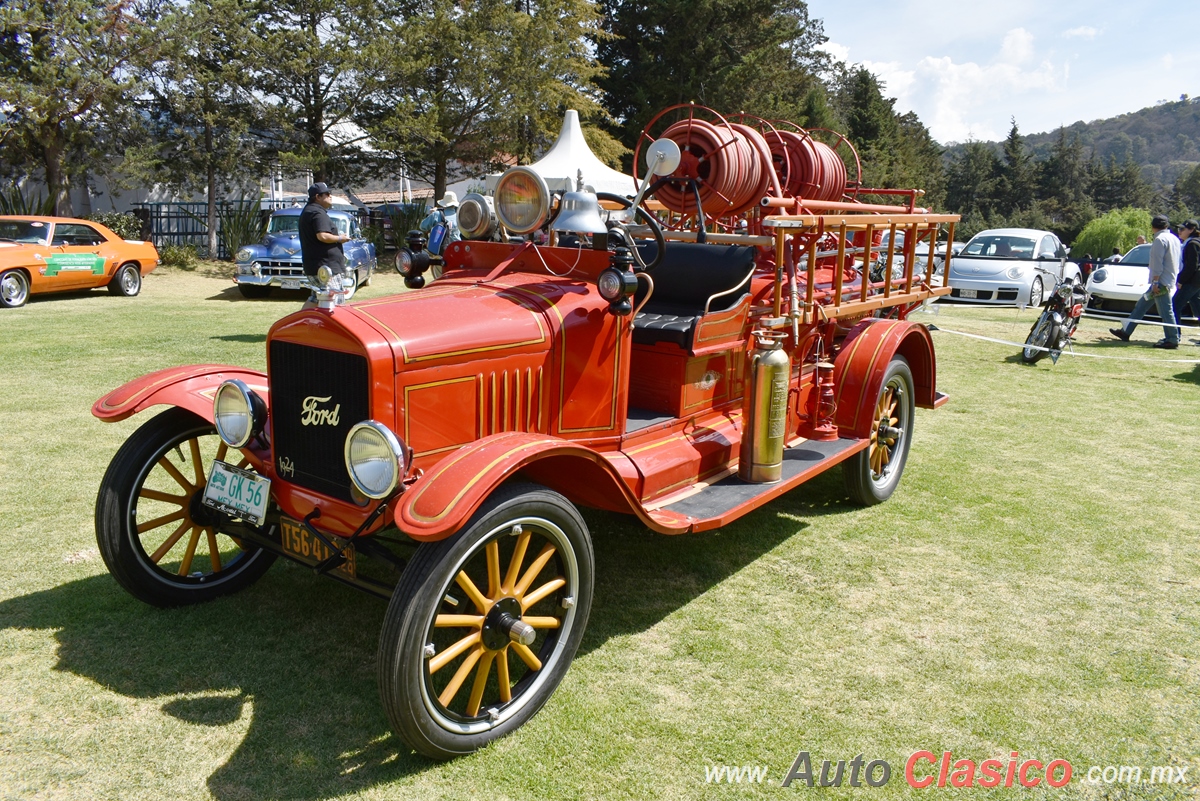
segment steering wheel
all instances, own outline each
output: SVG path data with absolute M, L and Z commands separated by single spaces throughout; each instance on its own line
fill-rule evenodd
M 656 241 L 656 256 L 652 261 L 644 266 L 644 271 L 650 272 L 661 263 L 665 252 L 666 242 L 662 229 L 658 222 L 650 213 L 638 205 L 635 217 L 640 216 L 650 228 Z M 632 201 L 620 195 L 604 192 L 597 192 L 597 200 L 619 203 L 625 210 L 633 207 Z

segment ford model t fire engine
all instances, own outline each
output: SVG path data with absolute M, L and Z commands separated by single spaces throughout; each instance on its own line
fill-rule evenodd
M 852 501 L 880 503 L 895 491 L 909 453 L 916 407 L 938 407 L 933 344 L 925 327 L 906 318 L 916 306 L 950 290 L 916 267 L 919 248 L 930 265 L 942 230 L 952 242 L 955 218 L 919 208 L 920 190 L 864 189 L 847 141 L 783 123 L 686 106 L 669 109 L 651 122 L 635 156 L 634 194 L 591 194 L 583 167 L 571 192 L 556 193 L 537 169 L 513 167 L 500 178 L 491 197 L 468 197 L 458 216 L 465 237 L 435 256 L 427 250 L 403 252 L 398 263 L 412 292 L 343 306 L 334 288 L 319 295 L 319 306 L 284 317 L 268 331 L 266 373 L 221 364 L 164 369 L 98 399 L 92 412 L 103 421 L 118 421 L 154 405 L 170 406 L 138 429 L 116 454 L 101 484 L 95 513 L 99 545 L 111 574 L 135 597 L 160 607 L 201 602 L 248 586 L 280 555 L 390 601 L 380 639 L 377 670 L 382 701 L 394 729 L 412 749 L 439 759 L 471 752 L 529 721 L 557 687 L 577 650 L 592 607 L 594 551 L 580 506 L 627 513 L 662 535 L 699 532 L 725 525 L 838 464 Z M 905 264 L 904 276 L 870 280 L 870 264 Z

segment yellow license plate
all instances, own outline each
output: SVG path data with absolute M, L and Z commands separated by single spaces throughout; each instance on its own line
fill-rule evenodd
M 321 541 L 308 532 L 298 521 L 281 515 L 280 520 L 282 544 L 284 551 L 298 560 L 311 565 L 315 565 L 331 556 L 334 552 Z M 347 560 L 332 571 L 352 579 L 356 579 L 356 554 L 353 544 L 346 546 L 342 554 Z M 327 534 L 327 539 L 341 546 L 341 538 Z

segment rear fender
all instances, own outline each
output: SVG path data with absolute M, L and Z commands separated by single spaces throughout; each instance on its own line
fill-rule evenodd
M 874 406 L 888 366 L 894 356 L 899 355 L 906 359 L 913 374 L 916 406 L 934 409 L 936 397 L 936 367 L 933 344 L 928 330 L 921 324 L 904 320 L 865 320 L 854 328 L 846 338 L 835 361 L 834 378 L 836 389 L 836 422 L 841 436 L 870 437 Z
M 574 502 L 635 514 L 653 529 L 666 533 L 671 530 L 649 517 L 620 475 L 622 469 L 600 453 L 566 440 L 518 432 L 509 432 L 485 438 L 462 448 L 440 462 L 411 485 L 401 497 L 395 513 L 395 523 L 404 532 L 417 541 L 437 541 L 450 536 L 460 529 L 494 489 L 519 472 L 564 494 Z M 631 462 L 628 466 L 631 477 L 637 476 Z M 617 454 L 618 464 L 625 458 Z
M 205 364 L 175 367 L 145 375 L 110 392 L 96 401 L 92 408 L 92 414 L 103 422 L 118 422 L 155 405 L 170 405 L 184 408 L 211 422 L 213 418 L 213 398 L 221 383 L 230 379 L 241 379 L 269 405 L 269 393 L 266 373 L 228 365 Z

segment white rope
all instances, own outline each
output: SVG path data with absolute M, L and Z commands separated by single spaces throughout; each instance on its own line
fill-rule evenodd
M 1107 360 L 1142 362 L 1193 364 L 1200 364 L 1200 359 L 1165 359 L 1130 357 L 1114 356 L 1076 352 L 1073 348 L 1061 351 L 1066 355 Z M 930 330 L 1018 348 L 1022 349 L 1028 348 L 1048 352 L 1053 349 L 1045 347 L 1029 345 L 991 337 L 948 329 L 933 325 Z

